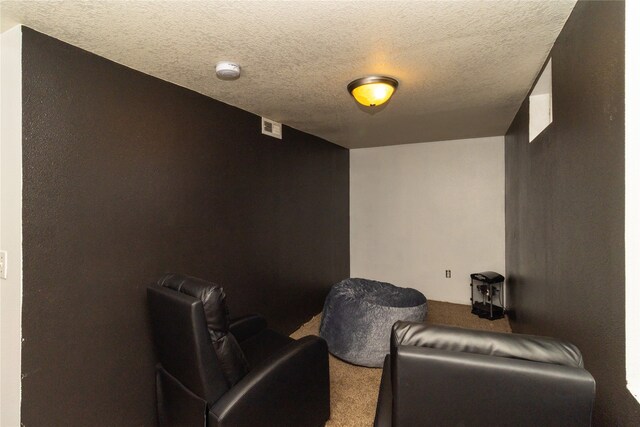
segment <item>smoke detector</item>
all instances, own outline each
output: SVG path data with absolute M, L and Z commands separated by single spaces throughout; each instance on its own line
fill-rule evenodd
M 219 79 L 224 80 L 234 80 L 240 77 L 240 72 L 241 70 L 239 65 L 231 62 L 225 61 L 221 61 L 216 64 L 216 75 Z

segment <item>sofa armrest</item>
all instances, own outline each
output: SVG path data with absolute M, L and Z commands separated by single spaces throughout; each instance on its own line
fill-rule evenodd
M 231 332 L 238 342 L 241 342 L 259 333 L 267 327 L 267 322 L 265 318 L 257 314 L 253 314 L 237 318 L 231 320 L 229 328 Z
M 256 367 L 209 409 L 208 427 L 250 427 L 258 425 L 265 426 L 323 426 L 329 416 L 329 380 L 327 344 L 323 339 L 315 336 L 307 336 L 288 345 Z

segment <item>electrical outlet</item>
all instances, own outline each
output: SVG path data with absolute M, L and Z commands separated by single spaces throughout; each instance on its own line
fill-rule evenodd
M 445 277 L 447 278 L 451 278 L 451 270 L 445 270 Z
M 0 251 L 0 278 L 2 279 L 6 279 L 7 277 L 7 252 L 5 251 Z

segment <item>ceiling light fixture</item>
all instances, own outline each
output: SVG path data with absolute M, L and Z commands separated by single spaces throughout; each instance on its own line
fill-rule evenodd
M 365 106 L 379 106 L 388 101 L 398 87 L 398 81 L 390 77 L 382 76 L 369 76 L 357 79 L 348 84 L 347 88 L 350 94 L 355 98 L 357 102 Z

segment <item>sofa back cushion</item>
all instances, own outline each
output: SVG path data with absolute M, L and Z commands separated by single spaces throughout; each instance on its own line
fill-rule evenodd
M 393 349 L 399 346 L 410 346 L 427 347 L 435 349 L 480 354 L 533 361 L 582 368 L 583 360 L 581 353 L 576 346 L 566 341 L 548 337 L 494 332 L 459 328 L 448 326 L 399 321 L 394 324 L 391 336 L 391 348 Z

